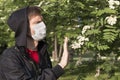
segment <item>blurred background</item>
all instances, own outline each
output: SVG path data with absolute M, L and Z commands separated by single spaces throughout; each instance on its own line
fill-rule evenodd
M 70 58 L 69 63 L 65 70 L 66 73 L 61 77 L 60 76 L 59 80 L 120 80 L 120 49 L 120 0 L 0 0 L 0 53 L 1 55 L 4 50 L 5 49 L 14 46 L 14 32 L 10 30 L 7 24 L 6 23 L 8 18 L 12 12 L 20 8 L 27 6 L 33 5 L 37 6 L 41 8 L 43 17 L 45 22 L 47 26 L 47 35 L 48 51 L 50 52 L 51 58 L 53 65 L 55 65 L 60 59 L 62 54 L 63 48 L 63 40 L 65 36 L 68 36 L 70 40 L 69 41 L 69 48 Z

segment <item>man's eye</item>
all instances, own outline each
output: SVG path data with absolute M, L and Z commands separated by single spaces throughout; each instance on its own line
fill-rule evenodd
M 43 21 L 39 21 L 37 22 L 35 23 L 37 24 L 41 22 Z

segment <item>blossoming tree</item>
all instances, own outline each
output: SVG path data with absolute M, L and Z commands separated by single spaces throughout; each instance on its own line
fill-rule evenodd
M 95 52 L 97 54 L 99 54 L 103 56 L 110 57 L 110 60 L 107 60 L 101 65 L 98 66 L 105 70 L 107 74 L 111 75 L 111 73 L 114 74 L 113 70 L 119 67 L 117 66 L 116 65 L 117 61 L 116 61 L 120 55 L 119 56 L 120 50 L 120 46 L 119 48 L 120 40 L 120 22 L 119 24 L 120 16 L 120 1 L 118 0 L 87 0 L 83 2 L 81 0 L 81 2 L 84 6 L 84 8 L 79 11 L 82 13 L 84 13 L 79 15 L 81 19 L 80 26 L 80 30 L 81 30 L 78 37 L 76 37 L 76 39 L 71 46 L 75 49 L 78 50 L 87 50 L 85 51 L 91 50 Z M 98 73 L 99 75 L 101 74 L 99 73 Z M 100 72 L 99 69 L 98 71 Z

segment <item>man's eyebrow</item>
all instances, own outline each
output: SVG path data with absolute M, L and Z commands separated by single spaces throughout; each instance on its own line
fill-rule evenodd
M 37 23 L 43 22 L 41 21 L 37 21 Z
M 42 22 L 40 21 L 35 21 L 32 23 L 36 24 Z
M 39 23 L 43 21 L 37 21 L 34 23 Z

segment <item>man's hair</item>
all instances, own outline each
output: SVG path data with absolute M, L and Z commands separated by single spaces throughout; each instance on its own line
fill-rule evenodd
M 39 7 L 35 6 L 29 6 L 28 11 L 28 19 L 30 20 L 32 16 L 39 15 L 41 16 L 41 9 Z

